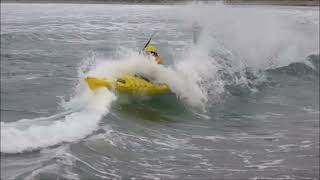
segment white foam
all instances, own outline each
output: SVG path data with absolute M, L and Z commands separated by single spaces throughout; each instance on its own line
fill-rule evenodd
M 81 139 L 92 133 L 92 132 L 98 128 L 98 125 L 102 117 L 107 113 L 108 113 L 111 102 L 115 100 L 115 96 L 110 92 L 105 90 L 101 90 L 94 94 L 91 94 L 91 97 L 88 102 L 83 109 L 80 110 L 67 115 L 60 119 L 55 121 L 49 121 L 44 125 L 37 123 L 32 123 L 28 126 L 24 125 L 23 129 L 19 128 L 17 124 L 21 123 L 19 121 L 15 122 L 1 124 L 1 152 L 8 153 L 16 153 L 33 150 L 50 146 L 58 144 L 65 142 L 73 142 Z
M 192 106 L 201 108 L 205 107 L 208 101 L 208 89 L 213 89 L 210 85 L 214 85 L 215 89 L 213 90 L 216 92 L 223 92 L 223 84 L 215 74 L 218 69 L 217 64 L 214 63 L 208 55 L 208 52 L 202 52 L 196 49 L 183 57 L 184 61 L 180 61 L 169 67 L 157 64 L 148 58 L 133 51 L 128 52 L 117 60 L 110 59 L 98 61 L 96 68 L 94 68 L 87 74 L 89 76 L 112 79 L 118 78 L 126 74 L 139 74 L 149 78 L 156 82 L 168 84 L 170 88 L 180 100 L 183 100 L 187 103 Z
M 217 51 L 223 47 L 233 55 L 232 59 L 234 68 L 241 68 L 241 61 L 245 66 L 263 69 L 270 68 L 270 63 L 276 64 L 276 66 L 285 66 L 293 62 L 303 61 L 309 54 L 319 54 L 319 43 L 316 43 L 319 38 L 319 12 L 317 8 L 270 7 L 268 6 L 231 6 L 219 4 L 201 5 L 191 4 L 191 5 L 178 9 L 176 18 L 179 18 L 190 23 L 196 22 L 203 28 L 202 39 L 214 37 L 214 41 L 211 42 L 211 47 L 213 51 Z M 200 44 L 205 43 L 200 41 Z
M 217 69 L 215 65 L 207 55 L 208 54 L 197 50 L 186 56 L 184 61 L 180 61 L 169 67 L 157 64 L 153 61 L 133 51 L 123 52 L 121 57 L 117 59 L 99 59 L 93 58 L 95 62 L 81 65 L 79 75 L 80 83 L 75 87 L 74 94 L 70 101 L 63 101 L 59 104 L 67 111 L 50 117 L 45 117 L 27 120 L 23 119 L 15 122 L 7 123 L 1 123 L 1 152 L 10 153 L 16 153 L 38 149 L 60 144 L 64 142 L 72 142 L 77 141 L 87 136 L 97 129 L 101 119 L 109 110 L 112 101 L 116 99 L 115 95 L 106 89 L 102 89 L 95 93 L 91 92 L 83 80 L 84 76 L 92 76 L 100 78 L 118 78 L 125 74 L 141 74 L 157 82 L 168 84 L 177 97 L 190 105 L 197 107 L 204 108 L 208 100 L 207 87 L 203 85 L 203 81 L 207 81 L 211 79 Z M 82 66 L 90 66 L 87 70 Z M 200 58 L 202 63 L 198 63 Z

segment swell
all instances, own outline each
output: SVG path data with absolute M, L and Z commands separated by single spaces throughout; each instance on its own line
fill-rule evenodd
M 319 59 L 319 55 L 309 55 L 306 60 L 307 61 L 301 62 L 292 63 L 287 66 L 267 70 L 268 73 L 275 74 L 285 74 L 291 76 L 296 76 L 300 77 L 307 76 L 311 76 L 318 77 L 319 75 L 319 64 L 320 60 Z
M 6 153 L 19 153 L 27 151 L 31 151 L 67 142 L 74 142 L 83 138 L 90 134 L 98 128 L 98 125 L 102 117 L 108 113 L 110 108 L 111 102 L 115 100 L 115 96 L 107 91 L 101 91 L 96 94 L 87 96 L 82 108 L 50 117 L 39 118 L 27 120 L 24 119 L 14 122 L 7 123 L 1 122 L 1 152 Z
M 232 95 L 237 96 L 249 95 L 256 92 L 261 91 L 271 86 L 275 86 L 279 84 L 284 84 L 287 82 L 282 79 L 293 78 L 297 85 L 302 81 L 310 81 L 317 82 L 319 79 L 319 55 L 312 54 L 314 55 L 310 55 L 303 61 L 291 63 L 289 65 L 280 67 L 273 68 L 269 68 L 265 70 L 256 70 L 249 67 L 245 68 L 240 71 L 233 72 L 229 72 L 224 69 L 220 69 L 218 74 L 224 82 L 224 86 L 225 90 L 224 95 L 228 94 Z

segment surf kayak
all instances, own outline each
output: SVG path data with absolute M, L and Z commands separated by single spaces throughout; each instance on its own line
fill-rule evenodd
M 165 94 L 170 92 L 168 85 L 164 84 L 154 83 L 147 80 L 146 79 L 131 75 L 126 75 L 116 80 L 101 79 L 92 77 L 86 77 L 85 80 L 87 83 L 89 88 L 93 91 L 94 91 L 100 88 L 106 88 L 110 90 L 115 90 L 121 93 L 123 93 L 133 95 L 147 95 L 149 96 Z

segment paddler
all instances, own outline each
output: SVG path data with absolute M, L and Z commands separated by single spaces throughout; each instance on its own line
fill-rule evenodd
M 159 56 L 157 52 L 157 48 L 153 45 L 148 45 L 144 50 L 146 53 L 147 54 L 152 56 L 157 63 L 158 64 L 162 64 L 162 60 L 160 56 Z

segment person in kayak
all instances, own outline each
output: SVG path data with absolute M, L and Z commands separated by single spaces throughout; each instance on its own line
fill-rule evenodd
M 157 52 L 157 48 L 153 45 L 149 45 L 143 50 L 145 51 L 147 55 L 151 55 L 157 63 L 158 64 L 162 64 L 162 60 L 160 56 L 159 56 Z
M 145 55 L 150 56 L 152 56 L 152 60 L 153 59 L 155 60 L 157 64 L 162 64 L 162 60 L 160 56 L 159 56 L 157 52 L 157 48 L 153 45 L 149 45 L 145 47 L 144 50 Z M 137 77 L 145 80 L 149 82 L 151 82 L 150 77 L 146 78 L 148 77 L 144 77 L 146 76 L 138 73 L 134 75 L 136 76 L 134 77 Z

